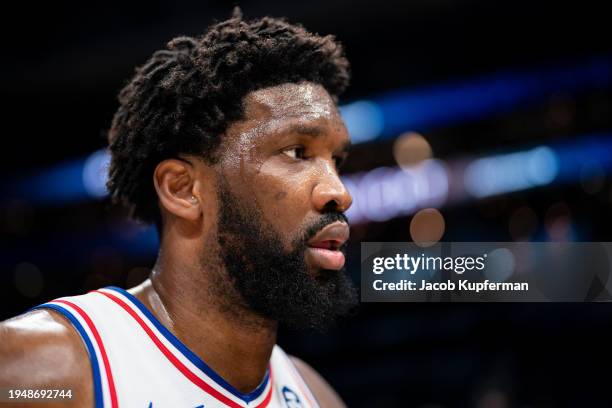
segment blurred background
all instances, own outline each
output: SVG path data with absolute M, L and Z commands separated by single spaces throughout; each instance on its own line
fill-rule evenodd
M 246 17 L 284 16 L 322 34 L 335 34 L 345 47 L 353 69 L 352 85 L 340 104 L 355 145 L 342 176 L 354 196 L 348 268 L 358 284 L 360 241 L 612 241 L 612 52 L 608 14 L 596 1 L 418 0 L 405 1 L 315 0 L 300 3 L 264 0 L 239 2 Z M 34 4 L 23 2 L 4 12 L 0 86 L 3 103 L 0 204 L 0 321 L 60 295 L 76 294 L 110 284 L 129 288 L 144 280 L 156 256 L 157 238 L 153 230 L 127 221 L 122 210 L 110 207 L 104 191 L 105 134 L 117 105 L 116 94 L 137 66 L 175 35 L 200 35 L 212 21 L 228 18 L 233 2 L 121 2 L 112 0 L 93 4 L 78 2 Z M 329 380 L 351 407 L 508 407 L 611 406 L 608 369 L 611 359 L 612 307 L 607 304 L 445 304 L 362 304 L 359 314 L 328 334 L 281 332 L 279 342 L 286 350 L 307 360 Z

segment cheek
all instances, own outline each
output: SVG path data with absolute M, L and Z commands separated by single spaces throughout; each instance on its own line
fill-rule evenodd
M 292 234 L 303 222 L 311 209 L 311 200 L 310 193 L 312 189 L 312 177 L 306 169 L 299 166 L 292 166 L 289 170 L 288 166 L 279 165 L 272 160 L 263 164 L 254 176 L 250 185 L 252 189 L 252 196 L 258 205 L 267 222 L 274 226 L 277 231 L 287 234 Z

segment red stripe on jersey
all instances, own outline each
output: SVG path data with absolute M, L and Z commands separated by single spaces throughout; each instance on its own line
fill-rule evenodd
M 55 302 L 65 304 L 76 310 L 85 321 L 92 333 L 100 351 L 108 381 L 111 400 L 111 408 L 117 408 L 118 406 L 117 396 L 109 361 L 102 340 L 92 320 L 82 308 L 72 302 L 61 299 L 57 299 L 52 302 Z
M 254 408 L 264 408 L 268 406 L 272 398 L 272 394 L 273 386 L 272 388 L 273 378 L 272 369 L 270 365 L 269 372 L 269 380 L 270 386 L 267 394 L 264 400 L 258 405 Z

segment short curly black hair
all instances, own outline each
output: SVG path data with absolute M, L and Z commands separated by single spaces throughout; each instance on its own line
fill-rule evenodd
M 132 218 L 145 223 L 155 223 L 160 230 L 161 218 L 153 182 L 153 172 L 159 161 L 185 154 L 199 155 L 205 160 L 214 163 L 214 154 L 228 125 L 243 116 L 242 99 L 251 91 L 270 86 L 307 81 L 322 85 L 336 101 L 349 83 L 349 66 L 342 47 L 333 36 L 321 36 L 308 32 L 300 25 L 290 24 L 286 20 L 268 17 L 250 21 L 243 20 L 240 10 L 236 8 L 231 19 L 212 25 L 202 37 L 178 37 L 167 43 L 167 49 L 156 51 L 145 64 L 137 68 L 134 76 L 118 95 L 120 105 L 114 116 L 108 136 L 111 159 L 107 187 L 113 202 L 126 205 Z

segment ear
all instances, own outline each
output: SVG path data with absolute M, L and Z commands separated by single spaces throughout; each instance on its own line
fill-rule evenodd
M 185 161 L 174 159 L 168 159 L 159 163 L 154 172 L 154 183 L 161 206 L 166 210 L 178 217 L 188 220 L 195 221 L 202 215 L 201 201 L 198 196 L 199 193 L 195 187 L 196 183 L 196 172 L 194 166 L 190 163 Z

